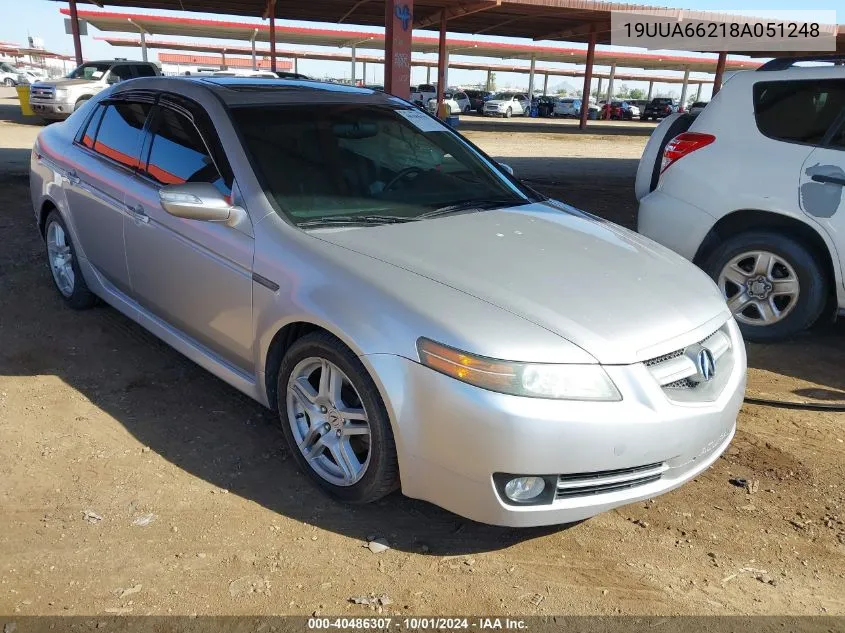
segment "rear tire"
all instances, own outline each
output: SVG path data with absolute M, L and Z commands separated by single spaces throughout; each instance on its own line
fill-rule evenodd
M 822 314 L 829 294 L 829 280 L 825 270 L 813 252 L 802 243 L 775 232 L 760 230 L 735 235 L 721 243 L 704 259 L 703 268 L 716 282 L 732 310 L 749 301 L 747 307 L 736 311 L 735 316 L 744 337 L 751 341 L 768 342 L 791 337 L 812 326 Z M 757 299 L 751 292 L 759 291 L 760 286 L 749 288 L 731 280 L 751 282 L 761 274 L 753 271 L 757 253 L 762 261 L 770 257 L 770 265 L 764 267 L 770 272 L 762 274 L 775 289 L 766 299 Z M 765 325 L 763 320 L 764 312 L 758 307 L 765 304 L 776 306 L 783 316 Z M 784 292 L 795 284 L 794 295 Z
M 284 356 L 279 369 L 277 388 L 277 402 L 282 429 L 291 451 L 299 466 L 324 490 L 345 502 L 362 504 L 376 501 L 399 487 L 399 470 L 392 428 L 383 402 L 376 386 L 360 359 L 338 339 L 326 332 L 314 332 L 297 340 Z M 362 413 L 364 418 L 347 419 L 343 414 L 350 411 Z M 297 392 L 288 388 L 290 384 L 304 384 L 307 391 Z M 337 390 L 331 388 L 330 376 L 339 376 Z M 322 367 L 327 367 L 326 389 L 320 389 L 324 376 Z M 302 400 L 305 396 L 314 397 L 314 402 Z M 301 383 L 303 375 L 311 382 Z M 346 432 L 351 427 L 358 432 Z
M 68 230 L 62 218 L 58 212 L 54 210 L 49 213 L 44 226 L 45 244 L 47 250 L 48 264 L 55 287 L 67 305 L 76 310 L 82 310 L 90 308 L 95 305 L 97 301 L 96 297 L 89 289 L 79 267 L 77 254 Z

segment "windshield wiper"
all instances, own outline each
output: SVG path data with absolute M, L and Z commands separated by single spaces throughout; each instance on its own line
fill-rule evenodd
M 352 225 L 358 225 L 373 226 L 377 225 L 399 223 L 411 221 L 416 218 L 408 218 L 399 216 L 383 215 L 363 215 L 359 216 L 347 215 L 338 215 L 315 219 L 297 223 L 300 228 L 311 228 L 321 226 Z
M 528 203 L 527 201 L 510 199 L 490 199 L 476 198 L 437 208 L 417 216 L 416 219 L 424 219 L 466 211 L 479 210 L 487 210 L 509 206 L 514 206 Z

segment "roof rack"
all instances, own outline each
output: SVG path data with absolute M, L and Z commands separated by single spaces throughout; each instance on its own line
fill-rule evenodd
M 776 71 L 787 70 L 799 62 L 830 62 L 834 63 L 845 64 L 845 54 L 832 53 L 823 55 L 814 55 L 791 57 L 784 57 L 772 59 L 756 69 L 758 71 Z

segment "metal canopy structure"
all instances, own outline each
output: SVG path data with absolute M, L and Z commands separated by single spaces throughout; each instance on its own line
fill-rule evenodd
M 238 55 L 250 56 L 252 51 L 251 47 L 172 41 L 148 40 L 146 44 L 148 48 L 195 53 L 208 53 L 218 55 L 217 59 L 222 63 L 233 67 L 246 68 L 250 67 L 251 59 L 231 57 Z M 351 62 L 352 54 L 341 52 L 323 52 L 276 49 L 277 56 L 284 58 L 344 62 Z M 497 72 L 528 73 L 529 67 L 515 65 L 452 61 L 449 68 Z M 658 76 L 624 72 L 615 74 L 615 78 L 621 81 L 637 81 L 658 83 L 679 84 L 683 82 L 683 78 L 678 76 Z M 578 69 L 572 69 L 545 67 L 536 67 L 535 72 L 540 75 L 563 77 L 583 77 L 583 72 Z M 117 47 L 140 47 L 140 40 L 132 38 L 119 38 L 107 37 L 99 39 Z M 383 64 L 385 60 L 383 56 L 357 54 L 355 60 L 359 63 Z M 268 63 L 262 63 L 270 54 L 269 49 L 256 49 L 256 66 L 262 68 L 268 67 Z M 437 67 L 437 60 L 418 58 L 412 58 L 412 66 L 427 67 L 432 68 Z M 161 63 L 189 63 L 184 59 L 178 61 L 165 53 L 158 56 Z M 693 85 L 713 83 L 713 78 L 690 78 L 687 82 Z M 608 79 L 609 73 L 593 73 L 593 78 Z M 209 63 L 197 61 L 192 63 Z
M 125 13 L 79 10 L 79 17 L 104 32 L 144 33 L 148 35 L 181 36 L 264 42 L 269 41 L 269 27 L 266 23 L 225 21 Z M 588 50 L 557 45 L 541 45 L 510 42 L 479 41 L 446 36 L 446 46 L 450 54 L 509 59 L 533 59 L 542 62 L 585 64 Z M 275 27 L 276 41 L 289 44 L 381 50 L 385 49 L 385 35 L 381 33 L 323 28 L 280 26 Z M 715 56 L 707 58 L 678 55 L 661 55 L 650 53 L 597 51 L 595 55 L 595 65 L 661 70 L 670 70 L 713 73 L 716 63 Z M 431 35 L 414 34 L 412 41 L 412 51 L 419 53 L 438 53 L 439 39 Z M 761 63 L 756 61 L 728 59 L 725 69 L 731 71 L 757 68 Z M 61 8 L 62 14 L 69 15 L 69 9 Z

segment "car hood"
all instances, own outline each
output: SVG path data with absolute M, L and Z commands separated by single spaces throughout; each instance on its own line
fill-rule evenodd
M 98 82 L 94 80 L 78 79 L 56 79 L 58 80 L 46 81 L 38 81 L 38 86 L 61 88 L 66 88 L 87 85 L 92 85 Z
M 511 104 L 512 102 L 513 101 L 497 100 L 490 99 L 485 102 L 486 105 L 494 105 L 499 106 L 497 105 Z
M 402 268 L 481 299 L 555 333 L 584 349 L 602 364 L 624 364 L 638 362 L 669 351 L 659 349 L 707 325 L 714 331 L 731 316 L 715 285 L 703 272 L 673 252 L 621 227 L 552 202 L 498 210 L 468 213 L 408 223 L 315 232 L 321 239 Z

